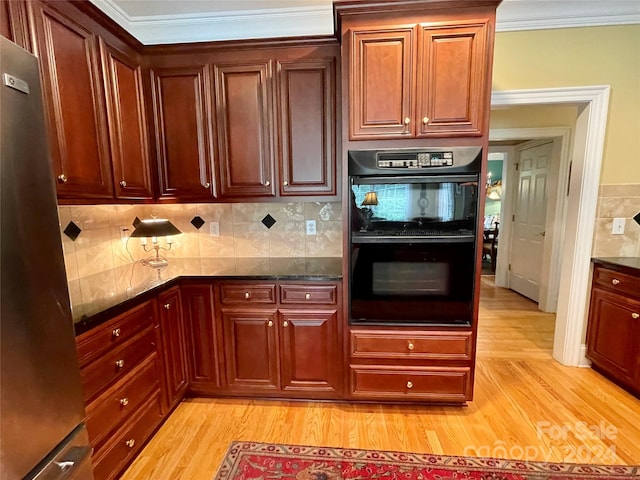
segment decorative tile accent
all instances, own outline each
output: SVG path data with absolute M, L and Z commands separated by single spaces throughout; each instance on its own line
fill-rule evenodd
M 633 218 L 634 221 L 640 225 L 640 212 L 638 212 Z
M 276 220 L 269 214 L 267 214 L 261 221 L 263 225 L 265 225 L 266 228 L 269 229 L 276 223 Z
M 132 223 L 132 225 L 135 227 L 133 228 L 137 228 L 137 227 L 141 222 L 140 218 L 136 216 Z
M 205 223 L 205 221 L 199 216 L 195 216 L 191 221 L 190 223 L 197 229 L 200 229 Z
M 80 227 L 79 227 L 72 221 L 71 220 L 64 230 L 63 233 L 67 236 L 73 241 L 75 241 L 82 231 Z

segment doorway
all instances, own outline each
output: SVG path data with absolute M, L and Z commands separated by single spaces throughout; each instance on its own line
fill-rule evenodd
M 564 209 L 558 213 L 556 221 L 564 223 L 562 238 L 553 243 L 559 251 L 552 252 L 551 258 L 559 257 L 560 261 L 555 263 L 559 271 L 558 303 L 553 353 L 554 358 L 564 364 L 573 366 L 588 365 L 585 355 L 584 334 L 586 322 L 591 251 L 595 224 L 595 218 L 610 88 L 606 86 L 594 86 L 493 92 L 492 97 L 492 107 L 511 107 L 521 105 L 578 105 L 578 113 L 567 167 L 559 172 L 558 184 L 564 187 L 558 189 L 558 195 L 564 191 Z M 497 131 L 491 130 L 490 139 L 496 139 Z M 496 270 L 500 269 L 500 254 Z M 502 235 L 509 222 L 504 225 Z

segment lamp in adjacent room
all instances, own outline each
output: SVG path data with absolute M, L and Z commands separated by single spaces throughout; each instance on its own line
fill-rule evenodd
M 183 233 L 167 219 L 152 218 L 150 219 L 142 220 L 135 228 L 130 237 L 136 237 L 143 238 L 142 245 L 145 252 L 150 252 L 155 251 L 155 255 L 144 260 L 141 263 L 155 269 L 157 273 L 157 281 L 161 280 L 161 270 L 168 266 L 168 260 L 159 254 L 159 250 L 170 250 L 173 242 L 170 237 L 175 235 Z M 166 245 L 160 245 L 159 237 L 168 237 L 166 240 Z M 151 245 L 148 244 L 147 238 L 151 239 Z
M 368 225 L 373 216 L 373 211 L 371 207 L 378 205 L 378 199 L 376 191 L 370 191 L 366 193 L 361 206 L 365 208 L 361 209 L 366 219 Z

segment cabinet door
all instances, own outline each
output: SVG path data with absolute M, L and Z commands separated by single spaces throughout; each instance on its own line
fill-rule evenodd
M 277 62 L 279 147 L 280 183 L 279 192 L 281 196 L 294 195 L 335 195 L 335 151 L 336 105 L 335 82 L 335 58 L 326 58 L 281 62 Z
M 29 13 L 27 7 L 27 2 L 24 0 L 14 0 L 10 1 L 4 1 L 0 2 L 0 34 L 30 52 L 34 52 L 30 35 L 30 26 Z
M 273 110 L 272 89 L 270 85 L 271 63 L 231 65 L 214 65 L 217 120 L 217 132 L 220 186 L 220 192 L 223 197 L 275 196 L 273 156 Z
M 160 326 L 162 335 L 166 384 L 166 390 L 165 395 L 168 409 L 170 410 L 181 401 L 184 396 L 188 384 L 186 363 L 184 329 L 182 318 L 182 307 L 179 287 L 176 286 L 158 295 L 158 302 L 160 314 Z
M 481 136 L 484 131 L 485 94 L 488 71 L 487 60 L 490 56 L 487 51 L 487 32 L 488 28 L 486 22 L 457 26 L 423 27 L 420 33 L 418 89 L 417 96 L 418 105 L 417 109 L 418 137 L 436 136 Z
M 227 383 L 229 390 L 234 393 L 275 391 L 279 391 L 279 367 L 277 341 L 276 310 L 223 309 L 221 313 L 223 321 Z
M 110 136 L 111 156 L 113 170 L 115 197 L 123 199 L 153 199 L 151 182 L 147 125 L 145 110 L 141 67 L 138 60 L 133 53 L 129 55 L 114 48 L 100 40 L 100 48 L 103 67 L 108 123 Z
M 215 392 L 220 385 L 219 380 L 218 363 L 217 332 L 215 326 L 212 285 L 182 285 L 181 290 L 181 298 L 183 306 L 183 317 L 185 328 L 185 338 L 188 378 L 191 390 L 202 393 Z
M 337 325 L 337 310 L 280 310 L 279 319 L 281 331 L 281 357 L 282 389 L 286 392 L 298 392 L 331 393 L 336 392 L 338 384 L 338 371 L 337 366 L 341 364 L 340 353 L 336 347 L 338 344 L 336 331 Z
M 587 356 L 598 366 L 615 377 L 628 384 L 633 384 L 636 380 L 640 366 L 640 349 L 638 339 L 640 335 L 640 301 L 635 300 L 594 288 L 592 292 L 587 338 Z
M 351 66 L 349 92 L 350 120 L 350 140 L 377 138 L 397 138 L 410 137 L 415 134 L 415 127 L 412 122 L 414 101 L 412 97 L 415 83 L 416 58 L 415 39 L 416 31 L 414 27 L 401 28 L 357 30 L 352 31 L 351 54 Z
M 49 138 L 54 175 L 57 179 L 57 190 L 59 198 L 112 198 L 113 194 L 103 90 L 100 80 L 96 36 L 77 23 L 54 10 L 50 5 L 34 2 L 36 31 L 45 101 L 45 111 L 49 127 Z
M 160 187 L 159 199 L 208 200 L 215 197 L 215 184 L 212 171 L 213 150 L 210 129 L 212 118 L 210 114 L 210 90 L 209 69 L 206 66 L 164 69 L 157 69 L 152 72 L 154 116 Z

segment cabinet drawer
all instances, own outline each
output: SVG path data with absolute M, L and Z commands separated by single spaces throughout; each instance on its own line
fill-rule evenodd
M 162 419 L 160 401 L 160 394 L 157 390 L 145 404 L 132 415 L 130 422 L 126 424 L 119 430 L 115 434 L 104 447 L 96 451 L 93 458 L 95 480 L 110 480 L 114 478 L 118 478 L 121 471 L 133 458 L 151 435 Z
M 280 285 L 280 300 L 282 304 L 327 304 L 334 305 L 337 301 L 337 289 L 336 285 Z
M 472 352 L 471 332 L 434 332 L 430 333 L 418 332 L 409 332 L 400 334 L 396 332 L 385 332 L 351 331 L 351 358 L 435 359 L 448 360 L 470 360 Z
M 145 358 L 157 350 L 157 342 L 155 329 L 149 329 L 137 338 L 115 350 L 107 353 L 97 360 L 85 366 L 81 371 L 84 399 L 86 403 L 97 395 L 106 387 L 129 372 Z
M 356 399 L 368 399 L 449 402 L 460 403 L 471 399 L 472 386 L 470 367 L 397 367 L 350 365 L 352 397 Z
M 82 366 L 98 357 L 104 352 L 123 344 L 132 338 L 139 332 L 150 326 L 154 323 L 155 314 L 153 302 L 146 302 L 104 324 L 81 335 L 77 339 L 77 343 L 80 365 Z
M 275 284 L 223 284 L 220 286 L 221 302 L 226 305 L 241 304 L 276 304 L 276 299 Z
M 594 272 L 594 284 L 598 285 L 608 290 L 622 294 L 627 294 L 640 297 L 640 279 L 637 277 L 598 266 L 596 266 Z
M 155 391 L 159 389 L 159 381 L 160 377 L 157 354 L 152 354 L 138 367 L 125 376 L 111 388 L 87 406 L 87 417 L 86 422 L 92 447 L 98 446 L 121 422 L 127 418 Z

